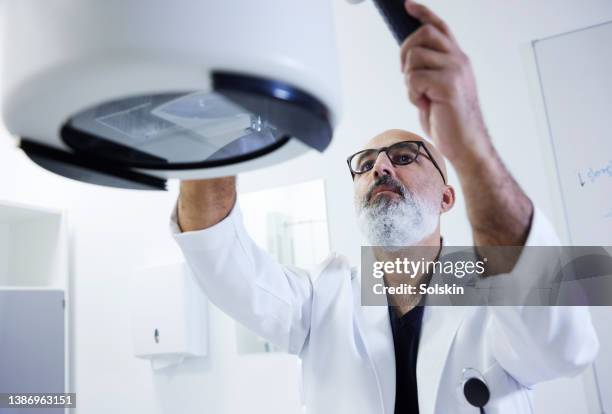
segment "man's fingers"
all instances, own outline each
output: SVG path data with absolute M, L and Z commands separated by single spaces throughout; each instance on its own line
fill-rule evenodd
M 417 70 L 408 72 L 405 79 L 408 89 L 410 95 L 414 97 L 419 97 L 426 94 L 431 85 L 435 82 L 436 78 L 437 71 L 429 70 Z
M 408 71 L 422 69 L 441 69 L 449 65 L 449 55 L 427 48 L 418 46 L 408 50 L 404 64 L 404 69 Z
M 430 100 L 434 100 L 442 98 L 449 93 L 445 91 L 443 85 L 447 84 L 448 78 L 444 71 L 425 69 L 408 71 L 405 77 L 405 80 L 411 102 L 418 106 L 418 101 L 421 97 L 425 97 Z
M 409 50 L 416 47 L 423 47 L 440 52 L 449 53 L 454 50 L 454 44 L 447 36 L 434 26 L 428 24 L 421 27 L 404 41 L 400 50 L 400 57 L 402 65 L 402 70 L 404 70 L 407 56 Z
M 452 38 L 452 35 L 449 26 L 438 16 L 428 8 L 422 4 L 416 3 L 411 0 L 406 0 L 405 5 L 406 11 L 412 16 L 420 21 L 423 25 L 430 24 L 434 26 L 442 32 L 448 36 Z

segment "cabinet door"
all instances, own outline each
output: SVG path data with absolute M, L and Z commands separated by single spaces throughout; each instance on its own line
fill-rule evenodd
M 0 290 L 0 393 L 65 393 L 65 324 L 64 291 L 26 290 Z M 38 414 L 49 413 L 62 413 L 63 409 L 44 409 L 30 409 Z M 13 409 L 0 408 L 0 414 L 14 413 Z M 29 408 L 17 412 L 30 412 Z

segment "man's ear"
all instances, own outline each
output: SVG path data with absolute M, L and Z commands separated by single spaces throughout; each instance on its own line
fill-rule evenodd
M 442 196 L 441 205 L 441 213 L 445 213 L 452 209 L 455 203 L 455 192 L 454 188 L 450 185 L 446 185 Z

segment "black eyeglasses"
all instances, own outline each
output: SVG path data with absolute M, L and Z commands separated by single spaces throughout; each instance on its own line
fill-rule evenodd
M 355 175 L 362 174 L 372 169 L 380 153 L 384 151 L 394 166 L 401 166 L 410 164 L 416 160 L 421 152 L 422 147 L 426 154 L 422 154 L 431 161 L 442 177 L 446 185 L 446 179 L 441 169 L 425 145 L 422 141 L 401 141 L 390 146 L 377 149 L 367 149 L 356 153 L 347 158 L 347 162 L 354 180 Z

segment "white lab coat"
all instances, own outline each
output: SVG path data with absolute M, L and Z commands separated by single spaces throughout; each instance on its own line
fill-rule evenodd
M 268 340 L 302 359 L 305 404 L 309 413 L 352 414 L 393 414 L 395 399 L 395 371 L 394 346 L 387 307 L 381 306 L 360 306 L 360 278 L 344 256 L 333 254 L 315 269 L 309 271 L 280 265 L 253 242 L 245 230 L 239 208 L 235 206 L 229 216 L 216 225 L 201 231 L 181 233 L 176 223 L 176 209 L 171 222 L 173 233 L 198 281 L 212 302 L 238 321 Z M 559 377 L 577 374 L 592 362 L 598 352 L 599 344 L 587 308 L 524 307 L 433 307 L 425 307 L 417 365 L 418 400 L 421 414 L 477 413 L 477 409 L 468 404 L 460 391 L 463 369 L 472 368 L 483 374 L 491 392 L 491 399 L 486 407 L 487 414 L 504 413 L 533 413 L 530 389 L 536 383 Z M 536 208 L 527 245 L 536 246 L 557 244 L 557 237 L 545 217 Z M 515 269 L 521 266 L 522 257 Z

